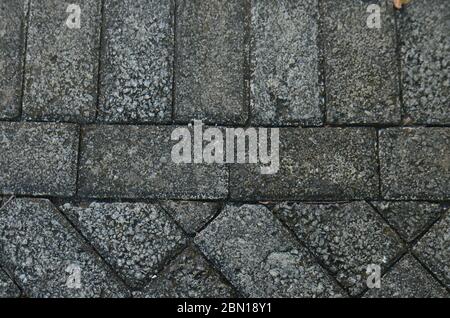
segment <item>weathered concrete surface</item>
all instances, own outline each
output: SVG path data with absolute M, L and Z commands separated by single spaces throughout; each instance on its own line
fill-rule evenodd
M 3 298 L 15 298 L 20 297 L 21 293 L 19 289 L 14 283 L 8 275 L 1 269 L 0 270 L 0 299 Z

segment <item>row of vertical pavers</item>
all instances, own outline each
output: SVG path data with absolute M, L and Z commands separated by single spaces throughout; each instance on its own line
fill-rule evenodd
M 77 125 L 73 124 L 1 122 L 0 127 L 0 194 L 38 195 L 61 196 L 71 196 L 75 194 L 76 186 L 78 146 L 79 138 Z
M 98 120 L 109 122 L 167 122 L 171 120 L 172 112 L 172 87 L 174 32 L 173 9 L 174 3 L 170 0 L 128 0 L 124 1 L 106 0 L 104 4 L 104 18 L 102 46 L 99 110 Z
M 399 122 L 401 118 L 401 109 L 399 101 L 398 69 L 397 65 L 395 24 L 393 8 L 391 1 L 383 0 L 368 1 L 360 0 L 323 0 L 321 4 L 322 25 L 325 66 L 325 75 L 327 119 L 330 123 L 341 124 L 394 124 Z
M 79 0 L 69 3 L 57 0 L 31 0 L 25 70 L 25 85 L 23 107 L 23 117 L 28 120 L 86 122 L 94 120 L 96 112 L 97 81 L 98 69 L 98 52 L 100 40 L 100 7 L 101 1 L 93 0 Z
M 208 123 L 219 124 L 243 124 L 247 118 L 246 110 L 244 106 L 244 73 L 245 53 L 244 42 L 245 30 L 244 26 L 245 18 L 245 10 L 248 0 L 212 0 L 208 1 L 198 0 L 178 0 L 176 11 L 176 53 L 175 76 L 175 120 L 179 122 L 188 122 L 194 119 L 201 119 Z
M 419 124 L 450 124 L 450 43 L 450 2 L 446 0 L 438 0 L 434 1 L 415 1 L 406 6 L 400 15 L 399 33 L 401 40 L 403 87 L 403 100 L 408 122 Z
M 343 297 L 345 293 L 311 255 L 272 214 L 267 208 L 261 205 L 246 205 L 240 206 L 228 205 L 215 220 L 195 238 L 195 242 L 204 254 L 245 297 Z
M 11 273 L 18 284 L 23 289 L 25 296 L 34 297 L 124 297 L 129 295 L 127 288 L 111 272 L 102 261 L 85 242 L 55 207 L 48 200 L 32 199 L 16 199 L 7 204 L 0 212 L 0 261 L 6 270 Z
M 367 128 L 281 128 L 279 132 L 279 169 L 270 174 L 262 174 L 261 167 L 256 164 L 232 164 L 230 170 L 230 194 L 232 199 L 246 201 L 267 200 L 349 200 L 379 197 L 376 144 L 376 129 Z M 272 166 L 276 166 L 276 163 L 272 162 Z
M 384 129 L 379 132 L 380 166 L 382 195 L 384 199 L 441 200 L 450 200 L 450 128 L 420 127 L 422 128 L 398 128 Z
M 254 125 L 298 125 L 317 126 L 322 124 L 323 118 L 320 105 L 319 63 L 318 28 L 318 0 L 301 1 L 291 0 L 272 1 L 258 0 L 252 0 L 251 16 L 251 119 Z
M 9 119 L 19 116 L 20 110 L 22 83 L 22 65 L 25 46 L 25 41 L 26 19 L 28 7 L 28 0 L 5 0 L 0 3 L 0 97 L 0 119 Z
M 370 205 L 364 202 L 352 202 L 354 203 L 335 204 L 281 203 L 274 208 L 274 213 L 293 231 L 300 241 L 304 242 L 316 256 L 322 261 L 324 265 L 349 292 L 353 296 L 361 294 L 367 286 L 367 268 L 372 265 L 380 266 L 381 270 L 385 271 L 406 248 L 398 236 L 383 220 Z
M 103 125 L 101 126 L 87 126 L 82 129 L 82 136 L 79 175 L 79 195 L 83 197 L 102 198 L 146 198 L 169 199 L 222 199 L 228 196 L 228 169 L 224 164 L 190 163 L 176 163 L 172 158 L 173 147 L 179 142 L 170 139 L 177 126 L 141 126 Z

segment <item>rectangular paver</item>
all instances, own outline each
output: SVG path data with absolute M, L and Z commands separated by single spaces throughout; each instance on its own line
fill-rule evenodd
M 188 122 L 194 119 L 201 119 L 208 123 L 223 124 L 243 123 L 246 119 L 246 115 L 244 111 L 244 60 L 245 56 L 244 43 L 244 9 L 246 0 L 179 0 L 177 4 L 177 14 L 175 88 L 176 95 L 175 108 L 175 117 L 177 121 Z
M 401 115 L 399 100 L 398 67 L 396 53 L 396 39 L 393 7 L 391 1 L 383 0 L 366 1 L 362 0 L 323 0 L 322 4 L 323 26 L 323 39 L 325 59 L 326 97 L 327 118 L 329 122 L 341 124 L 374 124 L 399 123 Z M 377 11 L 380 15 L 380 28 L 377 28 L 376 21 L 371 18 L 371 14 L 376 16 Z
M 173 163 L 171 156 L 172 148 L 178 141 L 171 141 L 171 135 L 176 126 L 138 126 L 104 125 L 102 126 L 89 126 L 83 129 L 82 133 L 83 137 L 81 151 L 79 190 L 80 195 L 90 197 L 162 198 L 175 199 L 216 199 L 226 197 L 228 192 L 228 171 L 224 165 L 203 164 Z
M 93 0 L 75 0 L 71 2 L 56 0 L 31 0 L 25 71 L 25 88 L 23 110 L 23 116 L 30 120 L 88 122 L 94 119 L 96 111 L 97 78 L 98 72 L 98 58 L 100 26 L 100 11 L 101 1 Z
M 39 123 L 13 123 L 5 122 L 0 124 L 0 193 L 6 194 L 66 196 L 75 195 L 76 171 L 78 148 L 78 126 L 73 124 Z
M 319 102 L 320 89 L 319 80 L 318 14 L 318 0 L 299 1 L 295 0 L 268 1 L 262 0 L 252 0 L 251 39 L 251 109 L 252 123 L 256 125 L 321 125 L 323 117 Z
M 173 0 L 128 0 L 124 1 L 106 0 L 104 11 L 104 34 L 101 65 L 101 81 L 99 111 L 99 120 L 110 122 L 170 122 L 172 110 L 172 86 L 174 38 L 173 31 Z
M 25 46 L 25 41 L 26 19 L 28 7 L 28 0 L 2 0 L 0 4 L 0 98 L 0 119 L 7 119 L 19 116 L 20 112 L 20 108 L 22 87 L 22 65 Z
M 284 128 L 279 131 L 280 136 L 279 157 L 279 171 L 274 174 L 262 175 L 259 164 L 232 164 L 230 172 L 230 193 L 232 199 L 247 200 L 335 200 L 374 198 L 378 197 L 378 179 L 376 155 L 376 133 L 374 128 Z

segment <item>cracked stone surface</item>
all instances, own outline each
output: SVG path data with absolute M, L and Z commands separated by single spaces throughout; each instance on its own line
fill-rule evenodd
M 171 119 L 172 105 L 172 75 L 173 53 L 173 18 L 172 13 L 173 0 L 128 0 L 124 1 L 106 0 L 104 11 L 105 26 L 104 33 L 104 44 L 102 60 L 99 119 L 109 122 L 166 122 Z
M 61 206 L 62 210 L 110 265 L 112 265 L 131 286 L 141 286 L 147 278 L 156 274 L 161 266 L 178 250 L 184 246 L 185 240 L 183 233 L 168 217 L 158 205 L 126 203 L 92 203 L 85 206 L 75 206 L 68 204 Z
M 0 269 L 0 299 L 3 298 L 15 298 L 20 297 L 21 293 L 19 289 L 14 283 L 11 279 L 4 271 Z
M 114 277 L 101 262 L 100 258 L 95 256 L 87 245 L 78 237 L 76 233 L 48 200 L 30 199 L 16 199 L 0 211 L 0 260 L 15 277 L 27 296 L 34 297 L 54 298 L 67 297 L 124 297 L 128 295 L 128 291 Z M 77 266 L 81 271 L 81 288 L 70 288 L 71 278 L 73 274 L 70 270 L 71 266 Z
M 319 104 L 319 51 L 317 39 L 318 33 L 318 0 L 299 1 L 293 0 L 284 0 L 273 2 L 261 0 L 252 0 L 251 31 L 251 101 L 252 123 L 256 125 L 305 125 L 316 126 L 321 124 L 323 116 Z
M 342 124 L 398 123 L 400 119 L 400 111 L 397 69 L 395 24 L 392 6 L 389 1 L 383 0 L 368 1 L 362 0 L 323 0 L 322 4 L 323 20 L 323 41 L 324 45 L 327 109 L 327 118 L 330 122 Z M 368 4 L 377 5 L 380 10 L 381 24 L 380 28 L 368 28 L 368 21 L 371 11 Z
M 22 64 L 24 51 L 25 37 L 26 17 L 28 4 L 28 0 L 5 0 L 0 3 L 0 69 L 2 70 L 0 73 L 0 119 L 4 119 L 17 117 L 20 113 L 20 109 L 22 82 Z
M 446 200 L 450 199 L 450 184 L 448 181 L 450 178 L 450 128 L 392 128 L 379 131 L 381 180 L 382 194 L 385 199 L 406 199 L 429 200 Z
M 96 94 L 98 67 L 98 53 L 100 30 L 100 2 L 95 0 L 78 0 L 76 4 L 80 6 L 80 28 L 69 28 L 66 23 L 71 20 L 71 12 L 74 12 L 65 1 L 53 0 L 31 0 L 25 71 L 25 86 L 23 108 L 23 116 L 29 120 L 58 121 L 87 122 L 94 120 L 96 109 Z
M 450 36 L 450 2 L 446 0 L 437 0 L 433 1 L 417 1 L 413 4 L 407 6 L 400 16 L 399 23 L 401 41 L 403 87 L 403 97 L 408 121 L 420 124 L 450 124 L 450 114 L 449 110 L 450 104 Z
M 311 256 L 289 233 L 273 216 L 266 207 L 258 205 L 244 205 L 240 207 L 230 205 L 203 231 L 195 238 L 195 242 L 203 253 L 218 267 L 229 281 L 247 297 L 338 297 L 344 295 L 322 268 L 314 262 Z
M 232 287 L 212 268 L 199 252 L 192 248 L 188 248 L 180 255 L 161 273 L 154 278 L 144 290 L 133 294 L 137 298 L 227 298 L 237 296 Z
M 357 295 L 363 291 L 366 286 L 367 276 L 366 272 L 368 265 L 375 264 L 385 269 L 404 248 L 399 238 L 382 220 L 366 202 L 355 202 L 344 204 L 322 204 L 284 203 L 276 206 L 274 212 L 290 227 L 300 240 L 305 243 L 335 276 L 338 281 L 353 295 Z
M 78 143 L 78 130 L 77 125 L 48 123 L 49 124 L 0 122 L 0 192 L 4 194 L 18 194 L 64 196 L 69 196 L 75 193 L 77 151 Z
M 378 298 L 449 298 L 450 294 L 430 275 L 415 258 L 408 254 L 401 260 L 394 267 L 389 273 L 382 277 L 380 289 L 373 289 L 366 293 L 365 297 Z

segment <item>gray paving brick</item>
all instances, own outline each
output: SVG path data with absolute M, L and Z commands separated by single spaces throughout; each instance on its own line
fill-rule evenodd
M 3 298 L 15 298 L 20 297 L 21 293 L 19 289 L 14 283 L 8 275 L 1 269 L 0 270 L 0 299 Z
M 414 252 L 425 265 L 450 289 L 450 212 L 447 212 L 443 219 L 439 223 L 435 224 L 431 230 L 422 238 L 414 248 Z
M 210 202 L 184 201 L 165 201 L 159 203 L 183 228 L 187 233 L 194 234 L 203 228 L 215 215 L 219 211 L 220 207 L 220 203 Z
M 19 116 L 20 112 L 21 95 L 22 91 L 22 64 L 25 45 L 25 37 L 26 19 L 28 4 L 28 0 L 5 0 L 0 3 L 0 69 L 2 70 L 0 74 L 0 119 L 7 119 Z
M 408 199 L 431 200 L 448 200 L 450 197 L 450 159 L 450 128 L 393 128 L 380 131 L 380 158 L 382 190 L 382 194 L 385 199 Z
M 100 30 L 100 1 L 94 0 L 77 0 L 72 3 L 56 0 L 30 0 L 31 2 L 25 71 L 25 88 L 23 108 L 23 114 L 26 119 L 31 120 L 85 122 L 94 120 L 96 109 L 96 102 L 99 36 Z M 69 4 L 78 4 L 81 10 L 80 17 L 80 28 L 69 28 L 66 23 L 71 14 L 67 12 Z
M 399 122 L 401 114 L 399 100 L 398 70 L 396 52 L 396 40 L 394 16 L 391 1 L 381 0 L 368 1 L 362 0 L 324 0 L 322 5 L 323 21 L 323 41 L 324 45 L 327 109 L 327 118 L 329 122 L 341 124 L 382 124 Z M 370 4 L 377 4 L 381 9 L 381 28 L 369 28 L 366 23 L 370 15 L 367 11 Z
M 257 125 L 321 125 L 323 116 L 319 104 L 319 53 L 317 37 L 318 33 L 318 0 L 301 1 L 291 0 L 274 1 L 252 0 L 252 16 L 251 29 L 252 34 L 251 57 L 251 110 L 252 122 Z
M 344 204 L 322 204 L 284 203 L 275 207 L 274 212 L 291 228 L 301 241 L 305 243 L 322 261 L 329 270 L 335 275 L 337 280 L 354 296 L 362 292 L 366 286 L 367 275 L 366 270 L 369 265 L 374 264 L 386 268 L 404 248 L 398 236 L 391 230 L 368 204 L 364 202 L 355 202 Z
M 247 200 L 335 200 L 374 198 L 378 196 L 378 179 L 375 146 L 376 133 L 372 128 L 348 128 L 344 129 L 332 128 L 311 128 L 305 129 L 285 128 L 280 130 L 280 148 L 279 152 L 280 162 L 280 170 L 275 174 L 263 175 L 260 171 L 260 167 L 255 164 L 233 164 L 230 171 L 230 190 L 232 199 Z
M 421 234 L 449 208 L 444 206 L 444 205 L 425 202 L 390 202 L 385 201 L 381 202 L 375 202 L 373 203 L 379 211 L 389 223 L 404 239 L 410 242 L 417 238 Z
M 18 123 L 2 122 L 0 126 L 0 193 L 6 194 L 70 196 L 75 192 L 78 139 L 78 127 L 72 124 L 38 123 Z
M 198 252 L 191 248 L 187 248 L 184 252 L 175 259 L 164 271 L 157 275 L 143 291 L 134 293 L 134 297 L 139 298 L 226 298 L 236 296 L 232 287 L 222 279 L 219 275 Z
M 394 266 L 394 268 L 383 277 L 382 277 L 380 289 L 372 289 L 364 295 L 367 298 L 447 298 L 450 296 L 445 289 L 428 273 L 415 258 L 408 254 Z
M 246 119 L 247 115 L 244 110 L 244 5 L 246 0 L 212 0 L 208 1 L 196 0 L 180 0 L 177 2 L 176 61 L 175 79 L 176 85 L 175 119 L 179 121 L 188 122 L 194 119 L 200 119 L 206 122 L 224 124 L 243 123 Z
M 89 126 L 82 129 L 83 136 L 79 176 L 79 192 L 82 196 L 91 197 L 116 197 L 139 198 L 178 199 L 217 199 L 226 197 L 228 192 L 228 171 L 224 165 L 194 164 L 177 164 L 173 162 L 171 156 L 172 147 L 177 141 L 171 141 L 171 135 L 176 126 Z
M 123 1 L 111 0 L 106 0 L 104 12 L 105 26 L 101 70 L 101 82 L 99 112 L 99 119 L 110 122 L 170 122 L 172 110 L 172 78 L 173 56 L 173 16 L 171 12 L 173 4 L 172 0 L 127 0 Z
M 32 297 L 120 297 L 126 296 L 128 292 L 101 263 L 100 259 L 80 240 L 76 233 L 48 200 L 26 199 L 16 199 L 0 212 L 0 259 L 5 266 L 15 277 L 27 296 Z M 76 286 L 76 281 L 70 281 L 76 274 L 70 271 L 72 265 L 80 269 L 80 286 Z
M 156 274 L 162 265 L 185 244 L 185 239 L 181 230 L 175 225 L 158 205 L 135 203 L 91 203 L 90 205 L 78 206 L 66 204 L 61 207 L 62 211 L 72 220 L 74 224 L 103 257 L 108 263 L 112 265 L 129 284 L 135 287 L 140 286 L 150 277 Z
M 400 16 L 399 23 L 399 32 L 401 39 L 402 61 L 403 93 L 404 104 L 408 121 L 420 124 L 450 124 L 450 114 L 449 110 L 450 104 L 450 36 L 450 2 L 446 0 L 426 1 L 417 1 L 407 6 Z
M 274 217 L 267 208 L 259 205 L 246 205 L 239 207 L 230 205 L 203 231 L 195 238 L 195 242 L 204 253 L 236 288 L 246 296 L 255 297 L 333 297 L 343 296 L 342 292 L 320 266 L 314 262 L 309 254 Z

